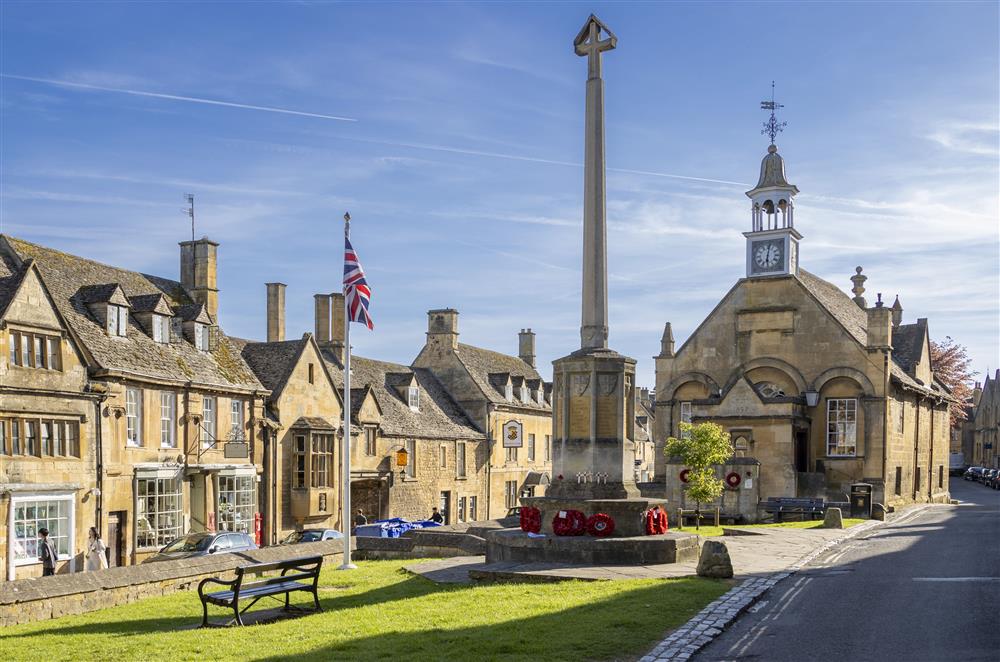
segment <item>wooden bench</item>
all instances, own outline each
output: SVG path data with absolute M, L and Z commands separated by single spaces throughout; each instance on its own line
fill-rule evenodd
M 323 556 L 310 556 L 269 563 L 261 563 L 237 567 L 235 579 L 228 581 L 212 578 L 203 579 L 198 586 L 198 594 L 203 606 L 203 621 L 201 627 L 209 626 L 207 609 L 208 603 L 233 609 L 235 623 L 243 625 L 241 615 L 261 599 L 284 594 L 286 611 L 300 608 L 288 604 L 291 592 L 304 591 L 312 593 L 315 609 L 305 611 L 320 611 L 317 588 Z M 205 586 L 212 582 L 229 588 L 211 593 L 204 593 Z M 281 575 L 262 577 L 264 573 L 280 571 Z M 242 600 L 251 600 L 241 609 Z
M 793 514 L 798 515 L 804 520 L 807 514 L 812 519 L 824 516 L 826 507 L 823 499 L 813 498 L 770 497 L 758 504 L 765 512 L 773 515 L 775 522 L 781 522 L 785 515 Z

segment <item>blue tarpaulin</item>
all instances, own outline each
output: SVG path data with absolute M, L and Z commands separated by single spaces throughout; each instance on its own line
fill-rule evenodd
M 355 536 L 379 537 L 388 538 L 397 538 L 407 531 L 414 529 L 428 528 L 433 527 L 440 526 L 440 524 L 427 520 L 412 522 L 402 518 L 390 518 L 392 519 L 379 520 L 373 523 L 356 527 Z

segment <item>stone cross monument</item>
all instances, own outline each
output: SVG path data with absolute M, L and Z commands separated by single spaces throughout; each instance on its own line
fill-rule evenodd
M 604 84 L 601 75 L 602 53 L 616 48 L 617 37 L 598 19 L 592 14 L 573 42 L 575 54 L 588 57 L 588 78 L 586 84 L 585 172 L 584 181 L 584 236 L 581 339 L 581 348 L 607 348 L 608 328 L 607 280 L 606 271 L 606 203 L 604 109 Z M 607 34 L 607 38 L 601 39 L 601 33 Z
M 601 77 L 602 54 L 615 48 L 618 38 L 598 19 L 591 14 L 574 41 L 575 54 L 588 57 L 588 78 L 586 84 L 586 106 L 582 320 L 580 349 L 554 362 L 553 411 L 553 478 L 545 496 L 561 499 L 628 499 L 639 495 L 634 480 L 635 361 L 608 348 L 607 259 L 603 81 Z

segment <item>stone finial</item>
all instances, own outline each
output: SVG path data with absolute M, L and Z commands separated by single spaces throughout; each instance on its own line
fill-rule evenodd
M 675 343 L 672 331 L 672 326 L 670 322 L 666 322 L 664 330 L 661 340 L 661 356 L 668 357 L 673 357 L 675 352 Z
M 892 323 L 894 328 L 900 326 L 902 319 L 903 309 L 899 300 L 899 297 L 897 293 L 894 303 L 891 307 L 892 315 Z
M 867 308 L 867 302 L 863 295 L 865 291 L 864 284 L 868 277 L 862 274 L 863 268 L 859 265 L 856 269 L 856 274 L 850 278 L 854 285 L 852 291 L 854 294 L 853 300 L 859 307 L 863 309 Z

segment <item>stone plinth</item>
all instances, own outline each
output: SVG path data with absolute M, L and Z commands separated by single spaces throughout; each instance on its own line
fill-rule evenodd
M 645 512 L 652 507 L 661 506 L 666 509 L 668 503 L 663 499 L 638 498 L 630 499 L 590 499 L 586 500 L 546 496 L 546 497 L 521 498 L 522 505 L 538 508 L 541 512 L 542 533 L 552 535 L 552 521 L 559 511 L 570 510 L 578 510 L 589 516 L 599 513 L 605 513 L 615 520 L 615 529 L 612 537 L 629 537 L 645 535 Z
M 553 479 L 545 495 L 557 498 L 594 499 L 626 499 L 640 496 L 634 481 L 635 438 L 635 360 L 603 347 L 579 350 L 553 362 Z
M 545 562 L 587 565 L 648 565 L 680 562 L 697 559 L 699 551 L 698 536 L 691 534 L 673 533 L 651 536 L 596 538 L 587 536 L 561 537 L 550 535 L 543 537 L 531 537 L 519 530 L 501 530 L 487 534 L 486 563 L 507 561 L 530 562 Z

